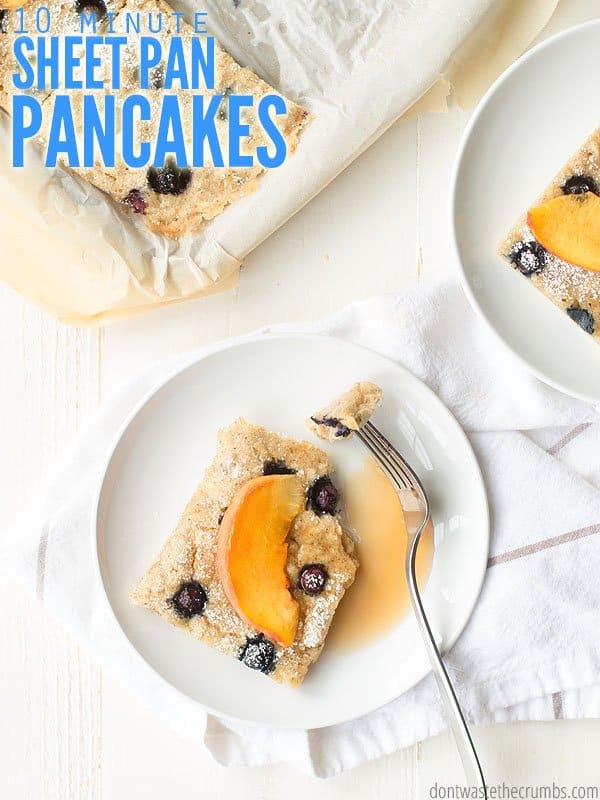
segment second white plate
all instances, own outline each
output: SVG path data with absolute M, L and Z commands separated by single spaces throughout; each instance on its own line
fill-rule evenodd
M 486 498 L 478 465 L 462 429 L 433 393 L 403 368 L 369 351 L 333 338 L 289 335 L 254 338 L 220 346 L 167 381 L 134 412 L 114 448 L 100 488 L 93 528 L 100 572 L 108 600 L 122 630 L 142 658 L 171 685 L 216 714 L 255 723 L 300 728 L 322 727 L 360 716 L 405 692 L 427 673 L 429 666 L 416 625 L 411 616 L 401 621 L 392 630 L 369 645 L 347 652 L 326 649 L 300 689 L 287 689 L 203 645 L 151 613 L 130 604 L 128 594 L 159 552 L 214 453 L 217 430 L 240 416 L 287 435 L 310 438 L 303 419 L 358 379 L 373 380 L 384 388 L 385 402 L 375 420 L 420 473 L 432 501 L 435 527 L 435 556 L 425 595 L 426 608 L 444 647 L 450 646 L 460 634 L 476 602 L 485 571 L 488 548 L 488 518 Z M 328 448 L 341 479 L 365 457 L 358 442 L 348 441 Z
M 557 35 L 528 52 L 500 77 L 478 106 L 464 135 L 454 174 L 451 221 L 463 285 L 471 302 L 515 355 L 543 381 L 571 395 L 597 403 L 600 399 L 600 346 L 496 254 L 497 247 L 519 216 L 524 212 L 600 122 L 600 20 L 595 20 Z

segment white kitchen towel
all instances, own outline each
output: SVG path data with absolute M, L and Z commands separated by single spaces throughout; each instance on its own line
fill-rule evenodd
M 483 471 L 491 508 L 492 537 L 487 576 L 478 605 L 462 636 L 447 656 L 447 664 L 468 717 L 474 723 L 515 720 L 600 716 L 600 579 L 600 419 L 595 409 L 545 386 L 527 373 L 475 316 L 457 285 L 447 283 L 353 304 L 327 321 L 301 329 L 333 335 L 364 345 L 408 367 L 440 396 L 466 429 Z M 109 446 L 132 406 L 151 388 L 198 354 L 188 353 L 153 366 L 106 403 L 35 510 L 0 539 L 0 564 L 29 586 L 36 585 L 40 600 L 111 670 L 182 735 L 202 741 L 222 764 L 251 765 L 286 762 L 317 776 L 328 776 L 414 743 L 442 730 L 446 724 L 431 675 L 396 701 L 360 719 L 330 728 L 312 731 L 266 729 L 219 721 L 163 683 L 134 653 L 108 612 L 94 571 L 90 529 L 90 511 L 93 493 Z

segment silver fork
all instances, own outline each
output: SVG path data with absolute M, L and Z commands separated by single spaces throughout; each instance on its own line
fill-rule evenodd
M 486 784 L 480 763 L 471 735 L 426 616 L 416 579 L 416 556 L 420 538 L 430 519 L 430 504 L 422 483 L 414 471 L 394 447 L 372 423 L 368 422 L 355 433 L 375 458 L 379 465 L 388 476 L 398 492 L 409 490 L 420 502 L 424 510 L 424 519 L 416 531 L 409 531 L 405 563 L 405 571 L 414 612 L 441 695 L 469 785 L 483 788 L 485 798 L 487 798 Z

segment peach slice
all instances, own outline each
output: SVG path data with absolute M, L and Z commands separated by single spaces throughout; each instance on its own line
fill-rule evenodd
M 271 639 L 286 646 L 293 644 L 298 623 L 299 607 L 289 590 L 289 581 L 285 570 L 288 547 L 286 541 L 293 520 L 305 507 L 306 500 L 303 484 L 296 475 L 271 475 L 251 480 L 238 490 L 223 517 L 219 531 L 217 547 L 217 568 L 225 594 L 237 614 L 252 627 Z
M 600 271 L 600 197 L 590 192 L 582 194 L 562 195 L 530 210 L 528 214 L 528 224 L 539 243 L 548 251 L 561 259 L 574 265 L 593 271 Z

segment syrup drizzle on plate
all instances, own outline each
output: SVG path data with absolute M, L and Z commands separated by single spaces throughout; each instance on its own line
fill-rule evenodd
M 407 529 L 420 525 L 422 514 L 417 503 L 410 493 L 400 499 L 390 481 L 373 459 L 368 456 L 364 463 L 349 479 L 344 489 L 346 501 L 346 525 L 357 540 L 357 551 L 360 564 L 355 581 L 343 599 L 336 613 L 327 641 L 329 647 L 344 649 L 360 646 L 389 631 L 409 610 L 410 602 L 404 567 L 405 554 L 407 543 Z M 424 587 L 431 568 L 433 556 L 433 526 L 431 520 L 421 538 L 417 554 L 417 575 L 419 586 Z

